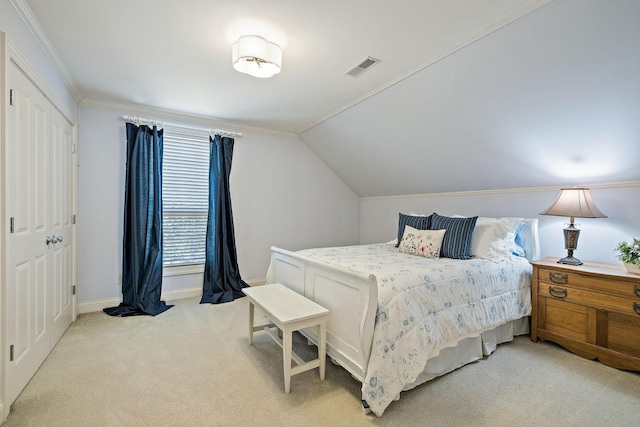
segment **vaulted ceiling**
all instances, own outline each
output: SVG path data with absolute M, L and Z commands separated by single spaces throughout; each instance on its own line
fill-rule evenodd
M 549 4 L 460 50 L 376 95 L 303 133 L 300 137 L 361 196 L 371 196 L 556 186 L 605 184 L 640 180 L 640 1 L 555 0 Z
M 68 80 L 81 98 L 133 103 L 184 113 L 227 120 L 258 127 L 298 133 L 423 66 L 547 2 L 549 0 L 416 0 L 393 2 L 386 0 L 325 0 L 316 2 L 295 0 L 55 0 L 11 0 L 26 3 L 50 40 L 68 73 Z M 271 79 L 262 80 L 238 73 L 231 67 L 231 45 L 238 37 L 245 34 L 260 35 L 284 47 L 282 72 Z M 356 78 L 346 75 L 346 71 L 369 55 L 381 61 Z
M 214 1 L 204 0 L 10 0 L 33 15 L 54 48 L 51 54 L 78 99 L 139 105 L 247 126 L 295 133 L 360 196 L 370 196 L 640 180 L 640 132 L 640 3 L 636 0 L 448 0 L 423 0 L 392 2 L 384 0 L 329 0 L 320 2 L 243 0 Z M 283 46 L 283 72 L 270 79 L 257 79 L 236 72 L 231 66 L 231 43 L 241 34 L 259 34 Z M 345 72 L 368 55 L 381 61 L 355 78 Z

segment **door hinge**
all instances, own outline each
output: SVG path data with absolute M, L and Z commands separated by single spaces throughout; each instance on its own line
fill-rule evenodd
M 10 345 L 10 358 L 9 356 L 10 361 L 13 361 L 14 359 L 14 345 L 12 345 L 14 344 Z
M 10 233 L 14 233 L 14 217 L 11 217 L 10 220 Z
M 14 90 L 12 89 L 10 89 L 9 94 L 9 105 L 12 106 L 13 106 L 14 102 Z
M 76 285 L 73 285 L 72 288 L 72 295 L 76 295 Z
M 76 214 L 73 214 L 72 217 L 72 224 L 76 224 Z
M 77 144 L 73 143 L 71 145 L 71 151 L 72 153 L 76 153 L 76 145 Z

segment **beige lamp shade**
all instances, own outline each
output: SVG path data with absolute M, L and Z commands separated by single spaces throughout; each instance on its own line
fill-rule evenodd
M 545 215 L 572 217 L 570 222 L 574 222 L 573 218 L 607 218 L 597 207 L 593 201 L 588 188 L 571 187 L 573 188 L 562 188 L 555 201 L 548 209 L 540 214 Z

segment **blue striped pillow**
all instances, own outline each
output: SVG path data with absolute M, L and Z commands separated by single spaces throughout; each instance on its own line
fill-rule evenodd
M 398 233 L 396 247 L 398 247 L 402 239 L 404 232 L 405 226 L 408 225 L 419 230 L 428 230 L 430 223 L 430 216 L 407 215 L 399 212 Z
M 470 255 L 472 238 L 473 232 L 478 216 L 462 218 L 441 216 L 434 212 L 431 216 L 430 227 L 431 230 L 439 230 L 444 229 L 446 230 L 441 249 L 440 257 L 445 257 L 457 259 L 471 259 Z

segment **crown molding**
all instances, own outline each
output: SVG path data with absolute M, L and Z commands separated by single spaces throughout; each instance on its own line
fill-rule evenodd
M 40 76 L 36 70 L 32 67 L 28 61 L 15 47 L 11 42 L 7 41 L 8 53 L 11 62 L 23 73 L 27 76 L 52 104 L 68 121 L 72 126 L 76 125 L 77 121 L 75 113 L 68 109 L 66 105 L 51 91 L 45 81 Z
M 173 110 L 164 109 L 131 103 L 85 98 L 80 101 L 80 106 L 85 106 L 117 111 L 122 114 L 160 116 L 158 119 L 169 119 L 190 124 L 194 124 L 209 127 L 214 123 L 214 127 L 221 127 L 238 129 L 245 133 L 249 131 L 272 135 L 276 136 L 293 137 L 300 140 L 299 136 L 294 133 L 244 125 L 239 123 L 202 115 L 190 114 Z
M 35 17 L 29 7 L 24 0 L 9 0 L 9 1 L 23 21 L 39 45 L 56 69 L 64 81 L 68 89 L 78 103 L 82 98 L 76 84 L 74 79 L 69 71 L 52 43 Z
M 432 193 L 414 194 L 383 196 L 364 196 L 360 197 L 360 201 L 373 201 L 392 200 L 409 199 L 468 196 L 489 195 L 516 193 L 527 193 L 540 192 L 557 191 L 561 188 L 567 187 L 567 185 L 561 185 L 557 186 L 537 187 L 502 189 L 478 190 Z M 640 181 L 625 181 L 627 182 L 605 183 L 601 184 L 581 185 L 590 189 L 606 189 L 627 188 L 640 187 Z

